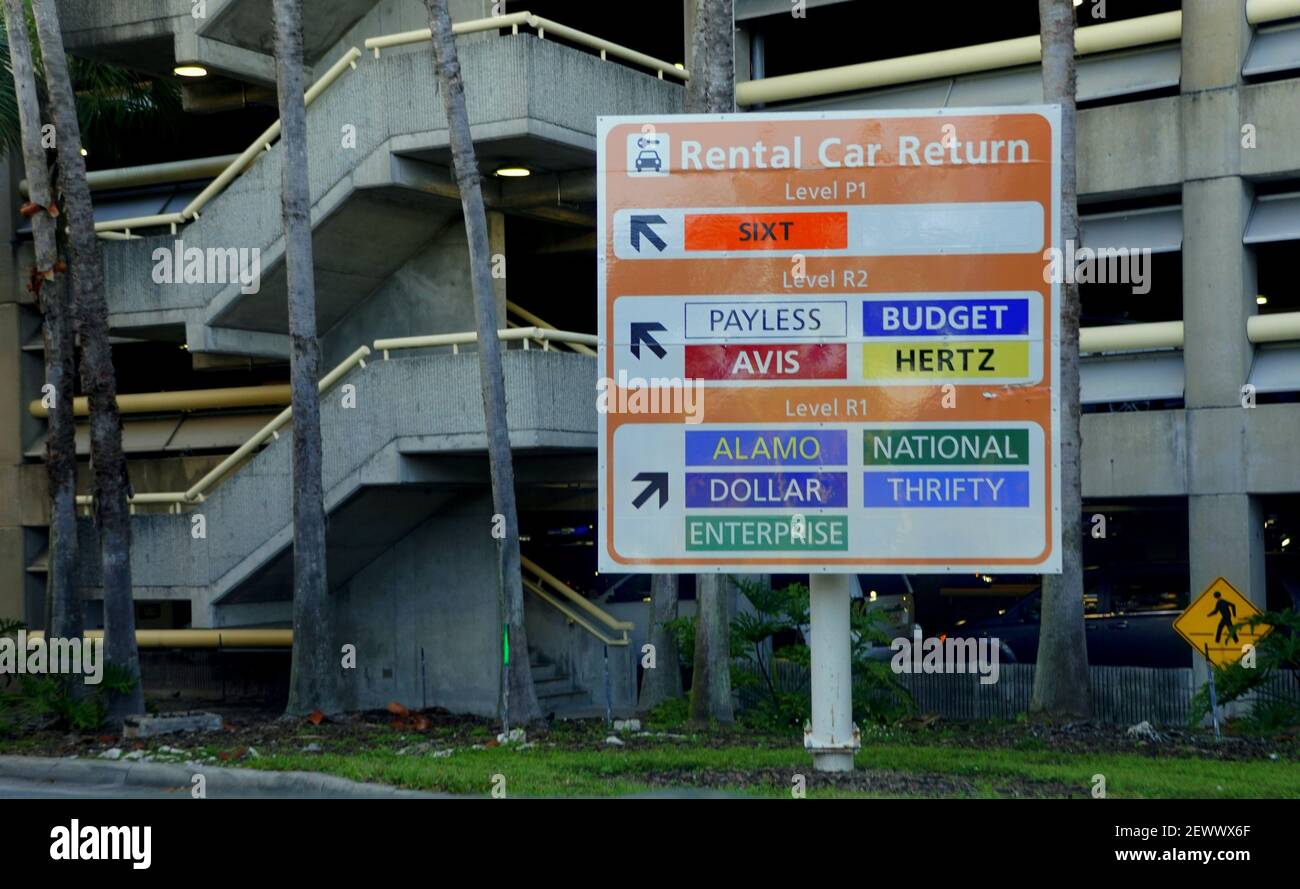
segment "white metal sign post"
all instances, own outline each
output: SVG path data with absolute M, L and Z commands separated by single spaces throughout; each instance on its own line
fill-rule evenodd
M 854 573 L 1059 572 L 1058 285 L 1045 279 L 1045 261 L 1059 242 L 1058 110 L 1052 106 L 1008 109 L 601 118 L 598 140 L 599 569 L 610 573 L 810 573 L 813 716 L 805 739 L 818 768 L 852 768 L 850 600 Z

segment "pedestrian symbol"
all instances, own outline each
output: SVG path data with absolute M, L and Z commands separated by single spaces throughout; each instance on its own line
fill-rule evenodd
M 1262 623 L 1252 628 L 1242 623 L 1262 612 L 1221 576 L 1207 587 L 1174 622 L 1173 626 L 1194 649 L 1217 666 L 1223 667 L 1235 662 L 1242 657 L 1245 646 L 1254 645 L 1272 630 L 1271 626 Z

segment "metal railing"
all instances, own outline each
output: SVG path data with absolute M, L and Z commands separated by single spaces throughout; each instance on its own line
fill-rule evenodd
M 467 21 L 453 24 L 453 33 L 457 35 L 510 28 L 513 34 L 518 34 L 520 25 L 532 28 L 542 40 L 548 32 L 554 36 L 599 52 L 601 59 L 614 58 L 656 71 L 661 80 L 667 75 L 681 81 L 689 80 L 689 74 L 684 68 L 562 24 L 552 20 L 524 11 L 505 15 Z M 375 58 L 379 58 L 382 49 L 398 46 L 431 41 L 431 29 L 426 28 L 370 38 L 363 42 L 366 48 L 372 50 Z
M 1092 353 L 1147 350 L 1167 348 L 1182 348 L 1184 340 L 1184 323 L 1180 321 L 1143 323 L 1085 328 L 1080 329 L 1079 352 Z
M 1167 321 L 1084 328 L 1080 329 L 1080 352 L 1091 353 L 1137 351 L 1184 347 L 1184 321 Z M 1254 344 L 1300 340 L 1300 312 L 1280 312 L 1250 316 L 1246 321 L 1246 334 L 1248 341 Z
M 628 633 L 636 627 L 634 623 L 616 619 L 526 557 L 521 556 L 521 562 L 524 587 L 561 612 L 571 621 L 608 646 L 626 646 L 630 644 Z M 621 634 L 616 637 L 608 635 L 592 622 L 597 621 L 610 631 Z M 580 614 L 575 608 L 588 615 Z
M 737 105 L 781 102 L 839 93 L 872 89 L 1033 64 L 1041 60 L 1040 36 L 1031 35 L 1007 40 L 741 82 L 735 87 Z M 1180 40 L 1182 32 L 1181 10 L 1147 16 L 1081 27 L 1076 32 L 1076 53 L 1082 56 Z M 1300 16 L 1300 0 L 1247 0 L 1247 19 L 1253 25 Z
M 595 335 L 585 334 L 538 327 L 520 327 L 497 330 L 498 338 L 503 341 L 522 341 L 526 350 L 531 342 L 541 342 L 544 351 L 549 351 L 552 343 L 578 344 L 594 347 L 598 341 Z M 459 354 L 459 346 L 477 343 L 478 337 L 477 331 L 384 339 L 374 341 L 375 350 L 383 352 L 385 361 L 389 358 L 389 352 L 394 350 L 451 346 L 454 354 Z
M 508 300 L 506 304 L 508 314 L 513 314 L 525 321 L 528 325 L 522 325 L 508 321 L 508 327 L 524 327 L 530 325 L 538 328 L 555 329 L 553 325 L 531 312 Z M 580 353 L 594 356 L 596 353 L 594 349 L 582 342 L 566 342 L 565 345 L 573 351 Z
M 119 394 L 116 399 L 119 414 L 168 413 L 252 407 L 282 406 L 290 402 L 290 387 L 286 384 L 267 385 L 144 393 Z M 49 410 L 41 400 L 33 400 L 28 405 L 29 415 L 38 418 L 48 418 Z M 88 397 L 75 397 L 73 411 L 75 417 L 89 416 Z
M 216 629 L 193 628 L 189 629 L 136 629 L 136 640 L 138 648 L 194 648 L 198 649 L 243 648 L 286 648 L 292 646 L 293 630 L 288 628 L 238 628 Z M 89 639 L 103 639 L 105 631 L 101 629 L 84 630 L 83 637 Z M 44 639 L 44 630 L 27 632 L 28 639 Z

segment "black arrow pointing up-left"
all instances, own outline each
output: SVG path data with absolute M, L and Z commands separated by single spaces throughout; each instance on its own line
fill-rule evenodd
M 639 509 L 650 497 L 656 490 L 659 494 L 659 501 L 658 506 L 662 509 L 668 501 L 668 472 L 644 472 L 638 474 L 633 478 L 633 482 L 648 482 L 647 486 L 633 501 L 634 508 Z
M 656 322 L 630 322 L 630 349 L 633 356 L 640 359 L 642 343 L 646 346 L 659 358 L 665 358 L 666 351 L 653 336 L 653 332 L 666 332 L 666 328 L 663 324 Z
M 667 246 L 666 242 L 658 235 L 651 226 L 655 224 L 665 224 L 663 217 L 659 215 L 632 215 L 630 219 L 630 244 L 637 252 L 641 252 L 641 238 L 645 237 L 659 252 L 663 252 Z

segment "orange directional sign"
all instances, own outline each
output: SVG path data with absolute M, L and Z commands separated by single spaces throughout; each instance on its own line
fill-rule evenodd
M 1219 577 L 1205 589 L 1173 623 L 1174 628 L 1197 652 L 1217 666 L 1223 667 L 1235 662 L 1243 656 L 1245 646 L 1254 645 L 1273 629 L 1264 623 L 1253 627 L 1237 626 L 1252 617 L 1261 614 L 1258 608 L 1237 590 L 1224 577 Z
M 1058 389 L 1060 284 L 1050 273 L 1060 245 L 1059 108 L 1047 106 L 909 111 L 772 113 L 600 118 L 598 132 L 598 256 L 599 569 L 606 572 L 1060 572 Z

